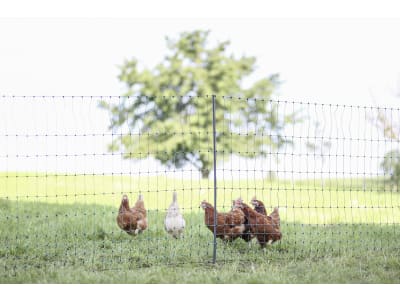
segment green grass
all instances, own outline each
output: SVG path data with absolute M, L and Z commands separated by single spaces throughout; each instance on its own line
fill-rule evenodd
M 339 180 L 326 182 L 323 190 L 319 182 L 305 181 L 292 183 L 285 181 L 233 181 L 227 180 L 218 182 L 219 209 L 230 210 L 231 200 L 241 195 L 246 201 L 255 193 L 265 201 L 268 210 L 275 206 L 281 207 L 283 239 L 263 252 L 255 242 L 249 247 L 242 239 L 226 245 L 218 240 L 217 265 L 211 265 L 213 239 L 211 233 L 204 225 L 199 203 L 203 198 L 212 200 L 212 181 L 186 178 L 178 180 L 163 177 L 85 176 L 65 176 L 50 174 L 0 173 L 0 283 L 39 282 L 172 283 L 344 283 L 349 282 L 400 283 L 400 236 L 398 221 L 400 217 L 399 194 L 386 189 L 382 181 L 369 181 L 365 183 L 358 179 Z M 126 192 L 134 201 L 139 190 L 144 194 L 146 206 L 149 210 L 149 229 L 137 237 L 132 237 L 119 230 L 115 221 L 121 194 Z M 163 228 L 163 220 L 174 189 L 178 191 L 178 198 L 187 223 L 185 237 L 180 240 L 175 240 L 166 235 Z

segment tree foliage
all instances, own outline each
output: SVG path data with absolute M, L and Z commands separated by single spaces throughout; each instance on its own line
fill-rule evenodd
M 385 154 L 384 158 L 381 164 L 381 167 L 385 173 L 390 175 L 389 180 L 390 183 L 398 189 L 400 184 L 400 151 L 398 150 L 392 150 Z
M 111 116 L 110 129 L 115 130 L 123 126 L 140 131 L 140 141 L 134 136 L 126 134 L 118 137 L 112 143 L 111 150 L 123 150 L 124 157 L 138 159 L 151 155 L 165 165 L 179 167 L 187 163 L 194 165 L 206 178 L 209 174 L 213 160 L 211 155 L 212 139 L 211 132 L 212 126 L 211 95 L 216 95 L 217 144 L 220 158 L 226 158 L 233 154 L 251 158 L 261 155 L 266 155 L 268 148 L 278 148 L 289 142 L 282 134 L 286 124 L 295 122 L 295 114 L 283 115 L 279 113 L 277 105 L 268 100 L 279 83 L 279 75 L 273 74 L 262 78 L 248 88 L 243 88 L 243 80 L 254 72 L 256 60 L 254 57 L 242 56 L 237 58 L 227 52 L 229 41 L 220 42 L 213 46 L 209 45 L 209 31 L 204 31 L 182 32 L 178 39 L 166 38 L 168 52 L 164 59 L 152 69 L 141 69 L 136 58 L 125 61 L 118 79 L 126 85 L 127 92 L 118 104 L 102 102 L 102 107 L 108 110 Z M 246 134 L 239 133 L 246 128 Z M 232 99 L 222 96 L 235 96 Z
M 400 142 L 400 124 L 395 116 L 393 116 L 393 110 L 384 108 L 376 108 L 376 116 L 374 115 L 370 117 L 371 121 L 378 129 L 382 133 L 383 137 L 389 141 Z M 397 148 L 386 153 L 382 162 L 381 163 L 381 167 L 385 173 L 390 175 L 388 180 L 390 184 L 398 190 L 399 190 L 400 180 L 400 152 Z M 400 93 L 395 96 L 399 97 Z

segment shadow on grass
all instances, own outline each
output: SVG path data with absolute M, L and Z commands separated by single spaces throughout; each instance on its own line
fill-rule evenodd
M 117 207 L 81 204 L 69 205 L 27 202 L 15 202 L 5 199 L 0 199 L 0 277 L 14 276 L 29 269 L 59 270 L 76 266 L 90 271 L 119 270 L 123 271 L 140 268 L 147 268 L 155 266 L 209 264 L 212 258 L 213 246 L 213 235 L 204 225 L 202 212 L 185 214 L 187 226 L 184 238 L 176 241 L 165 233 L 163 223 L 166 211 L 152 210 L 148 212 L 149 229 L 135 238 L 130 236 L 120 230 L 116 223 Z M 283 239 L 268 248 L 264 253 L 254 239 L 250 245 L 239 239 L 227 244 L 217 241 L 217 265 L 234 262 L 248 266 L 249 262 L 258 264 L 279 263 L 347 257 L 366 259 L 371 256 L 400 254 L 400 235 L 397 226 L 384 224 L 358 224 L 312 225 L 282 222 Z

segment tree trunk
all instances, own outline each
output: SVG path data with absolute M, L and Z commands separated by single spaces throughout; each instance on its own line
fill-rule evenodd
M 210 172 L 210 170 L 208 169 L 201 169 L 202 178 L 204 179 L 208 179 Z

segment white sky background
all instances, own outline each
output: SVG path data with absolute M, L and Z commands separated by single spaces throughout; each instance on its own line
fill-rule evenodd
M 328 19 L 177 19 L 90 19 L 0 19 L 0 95 L 54 96 L 83 95 L 120 95 L 126 90 L 118 81 L 119 67 L 126 58 L 136 57 L 143 67 L 152 67 L 162 59 L 166 51 L 164 36 L 177 37 L 183 30 L 210 29 L 212 41 L 231 40 L 230 50 L 237 55 L 252 55 L 257 57 L 257 70 L 247 83 L 275 72 L 280 73 L 283 84 L 275 96 L 276 99 L 335 104 L 372 105 L 398 107 L 400 99 L 394 96 L 400 91 L 400 19 Z M 60 157 L 30 157 L 36 155 L 56 153 L 79 154 L 106 154 L 107 138 L 84 138 L 78 141 L 60 137 L 44 139 L 5 137 L 10 133 L 17 135 L 51 132 L 57 122 L 57 134 L 106 132 L 108 124 L 108 115 L 93 104 L 81 105 L 79 101 L 67 104 L 63 102 L 40 101 L 33 105 L 33 99 L 22 103 L 2 99 L 0 106 L 0 170 L 47 171 L 51 172 L 110 173 L 164 170 L 164 168 L 150 160 L 138 163 L 122 161 L 118 156 Z M 342 160 L 326 161 L 324 167 L 334 178 L 339 172 L 344 176 L 361 171 L 371 176 L 379 171 L 379 161 L 385 152 L 399 145 L 381 142 L 366 144 L 352 142 L 331 147 L 335 154 L 371 156 L 377 159 L 356 159 L 348 157 Z M 322 167 L 320 161 L 306 160 L 298 154 L 304 152 L 304 148 L 295 150 L 296 156 L 281 156 L 281 165 L 277 166 L 268 158 L 253 162 L 236 159 L 222 168 L 257 170 L 257 172 L 224 173 L 228 177 L 263 177 L 269 169 L 283 171 L 282 177 L 315 177 L 310 173 L 304 173 L 307 168 L 312 171 L 320 171 Z M 345 112 L 341 125 L 345 124 L 347 136 L 358 137 L 370 133 L 367 137 L 373 139 L 382 138 L 377 131 L 367 123 Z M 304 135 L 307 125 L 296 127 L 296 135 Z M 31 158 L 16 158 L 16 155 L 25 155 Z

